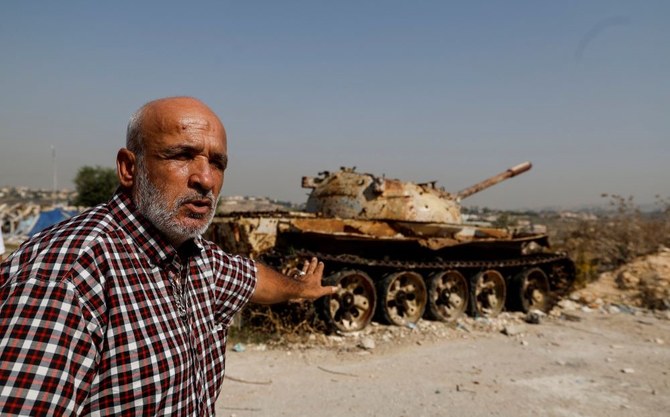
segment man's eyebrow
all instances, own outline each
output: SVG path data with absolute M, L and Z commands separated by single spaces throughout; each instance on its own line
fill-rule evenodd
M 193 155 L 199 153 L 202 148 L 198 146 L 194 146 L 181 144 L 168 147 L 163 150 L 163 154 L 167 156 L 167 157 L 171 157 L 185 153 Z M 228 158 L 227 154 L 223 153 L 213 153 L 209 159 L 213 162 L 220 164 L 224 169 L 227 167 L 228 162 Z
M 224 170 L 226 169 L 228 162 L 228 158 L 226 154 L 214 154 L 212 158 L 210 158 L 218 163 L 219 163 Z
M 190 153 L 197 152 L 198 148 L 193 146 L 185 145 L 176 145 L 165 148 L 163 152 L 166 154 L 171 155 L 177 155 L 181 153 Z

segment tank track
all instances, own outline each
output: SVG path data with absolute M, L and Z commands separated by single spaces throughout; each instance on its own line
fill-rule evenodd
M 296 248 L 286 251 L 273 251 L 262 256 L 263 260 L 275 266 L 291 265 L 294 270 L 300 267 L 301 259 L 318 258 L 326 263 L 328 276 L 324 278 L 327 285 L 338 285 L 342 279 L 344 283 L 335 297 L 335 302 L 323 299 L 317 300 L 317 308 L 329 328 L 345 332 L 359 330 L 368 324 L 374 312 L 379 322 L 401 325 L 418 320 L 425 313 L 426 317 L 446 321 L 453 320 L 464 313 L 473 316 L 488 315 L 495 316 L 506 307 L 513 311 L 530 311 L 524 282 L 531 276 L 544 276 L 546 290 L 539 299 L 537 308 L 547 311 L 572 288 L 576 276 L 574 263 L 563 253 L 541 253 L 501 259 L 448 259 L 413 260 L 368 258 L 354 254 L 335 254 Z M 450 285 L 442 283 L 443 274 L 450 274 Z M 386 300 L 380 306 L 377 300 Z
M 576 270 L 573 262 L 565 253 L 541 253 L 514 258 L 495 260 L 439 260 L 425 261 L 390 259 L 371 259 L 352 254 L 341 254 L 335 255 L 302 249 L 294 249 L 289 255 L 273 252 L 266 254 L 267 258 L 278 260 L 282 258 L 310 258 L 315 257 L 325 262 L 348 265 L 356 265 L 362 267 L 378 267 L 400 270 L 416 270 L 479 269 L 490 269 L 525 268 L 534 267 L 551 268 L 550 283 L 555 296 L 561 297 L 567 294 L 571 289 L 576 277 Z
M 476 268 L 501 268 L 525 266 L 539 266 L 548 264 L 559 261 L 570 261 L 566 255 L 561 253 L 528 255 L 523 257 L 499 260 L 456 260 L 418 261 L 388 260 L 370 259 L 351 254 L 346 254 L 334 255 L 304 250 L 300 249 L 293 252 L 292 255 L 307 258 L 316 257 L 321 260 L 340 263 L 362 265 L 374 267 L 380 267 L 414 269 L 445 269 Z

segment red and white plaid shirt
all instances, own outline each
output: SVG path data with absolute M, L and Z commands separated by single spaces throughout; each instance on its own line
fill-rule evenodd
M 199 416 L 214 415 L 214 406 L 223 381 L 227 330 L 234 314 L 248 302 L 256 286 L 256 266 L 252 260 L 228 255 L 210 242 L 197 238 L 187 249 L 175 250 L 136 209 L 126 194 L 117 193 L 109 203 L 97 207 L 37 235 L 26 243 L 0 266 L 0 415 L 142 415 Z M 178 289 L 177 280 L 184 285 L 183 297 Z M 178 299 L 185 308 L 180 311 Z

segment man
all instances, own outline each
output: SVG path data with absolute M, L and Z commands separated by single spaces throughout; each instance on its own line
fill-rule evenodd
M 231 256 L 200 237 L 212 219 L 227 165 L 226 131 L 217 116 L 204 103 L 189 97 L 174 97 L 149 102 L 133 115 L 128 126 L 126 147 L 117 152 L 117 170 L 120 187 L 111 200 L 35 236 L 0 265 L 0 415 L 214 415 L 214 406 L 223 380 L 227 329 L 234 314 L 248 302 L 273 303 L 295 298 L 314 299 L 333 292 L 335 288 L 321 286 L 323 264 L 314 259 L 305 263 L 300 280 L 286 277 L 253 260 Z

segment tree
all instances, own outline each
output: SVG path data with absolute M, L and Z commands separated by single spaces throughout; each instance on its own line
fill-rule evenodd
M 83 166 L 78 171 L 74 180 L 75 187 L 78 194 L 73 204 L 80 206 L 93 206 L 108 201 L 111 197 L 119 185 L 115 169 L 112 168 Z

